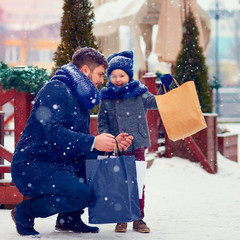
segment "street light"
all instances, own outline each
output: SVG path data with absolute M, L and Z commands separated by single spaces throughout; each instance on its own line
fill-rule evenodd
M 216 1 L 215 17 L 216 23 L 216 40 L 215 61 L 215 65 L 216 63 L 215 70 L 216 71 L 215 74 L 216 81 L 218 84 L 216 85 L 220 86 L 220 82 L 219 65 L 219 20 L 220 16 L 219 11 L 219 1 L 217 0 Z M 216 112 L 219 116 L 220 115 L 219 108 L 219 90 L 218 92 L 219 87 L 216 87 Z

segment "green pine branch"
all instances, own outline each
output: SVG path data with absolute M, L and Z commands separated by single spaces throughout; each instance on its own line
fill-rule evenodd
M 181 45 L 181 49 L 179 53 L 176 61 L 176 65 L 174 68 L 173 74 L 174 76 L 180 84 L 184 83 L 184 82 L 193 80 L 195 83 L 202 111 L 208 113 L 212 112 L 212 95 L 210 87 L 208 81 L 208 69 L 205 62 L 205 58 L 203 54 L 203 51 L 199 44 L 199 31 L 193 13 L 190 11 L 184 22 L 183 29 L 183 35 Z
M 49 81 L 50 77 L 50 76 L 47 72 L 47 70 L 42 68 L 40 70 L 39 68 L 35 66 L 31 66 L 23 68 L 14 68 L 8 67 L 7 63 L 0 62 L 0 83 L 1 87 L 5 90 L 15 89 L 18 91 L 33 94 L 31 95 L 36 95 L 41 88 Z
M 96 40 L 93 34 L 93 24 L 95 20 L 95 17 L 91 1 L 87 0 L 65 0 L 63 7 L 63 15 L 61 21 L 61 30 L 60 28 L 61 41 L 55 53 L 54 58 L 55 65 L 53 69 L 52 74 L 54 74 L 61 66 L 70 62 L 73 54 L 77 48 L 86 46 L 89 47 L 97 48 Z

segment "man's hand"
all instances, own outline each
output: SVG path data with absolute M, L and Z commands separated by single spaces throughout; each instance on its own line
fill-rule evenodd
M 128 147 L 132 144 L 133 136 L 129 136 L 128 133 L 120 133 L 116 138 L 118 145 L 120 151 L 124 151 L 127 150 Z
M 114 149 L 114 148 L 116 145 L 115 139 L 113 135 L 107 133 L 103 133 L 101 134 L 96 136 L 95 141 L 94 148 L 100 151 L 108 152 L 112 152 Z

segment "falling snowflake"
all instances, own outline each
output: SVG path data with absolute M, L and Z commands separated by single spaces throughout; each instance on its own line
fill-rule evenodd
M 117 211 L 121 211 L 122 209 L 122 205 L 118 203 L 117 202 L 114 206 L 114 209 Z
M 113 170 L 115 171 L 113 172 L 118 172 L 120 169 L 120 167 L 116 165 L 117 166 L 114 166 Z
M 60 107 L 56 104 L 54 104 L 53 107 L 54 110 L 58 109 Z
M 37 109 L 35 114 L 36 118 L 39 122 L 44 123 L 48 121 L 49 120 L 50 120 L 52 114 L 51 113 L 50 109 L 48 107 L 42 106 L 41 107 L 37 107 L 39 108 Z
M 65 220 L 63 219 L 61 219 L 59 220 L 60 224 L 64 224 Z
M 79 182 L 82 183 L 84 183 L 84 178 L 79 178 Z

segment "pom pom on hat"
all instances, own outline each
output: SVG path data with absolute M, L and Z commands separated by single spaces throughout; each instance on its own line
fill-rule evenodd
M 107 76 L 109 80 L 110 78 L 111 72 L 116 69 L 120 69 L 124 71 L 128 74 L 130 81 L 133 77 L 133 51 L 123 51 L 123 52 L 111 54 L 107 59 L 108 63 Z

